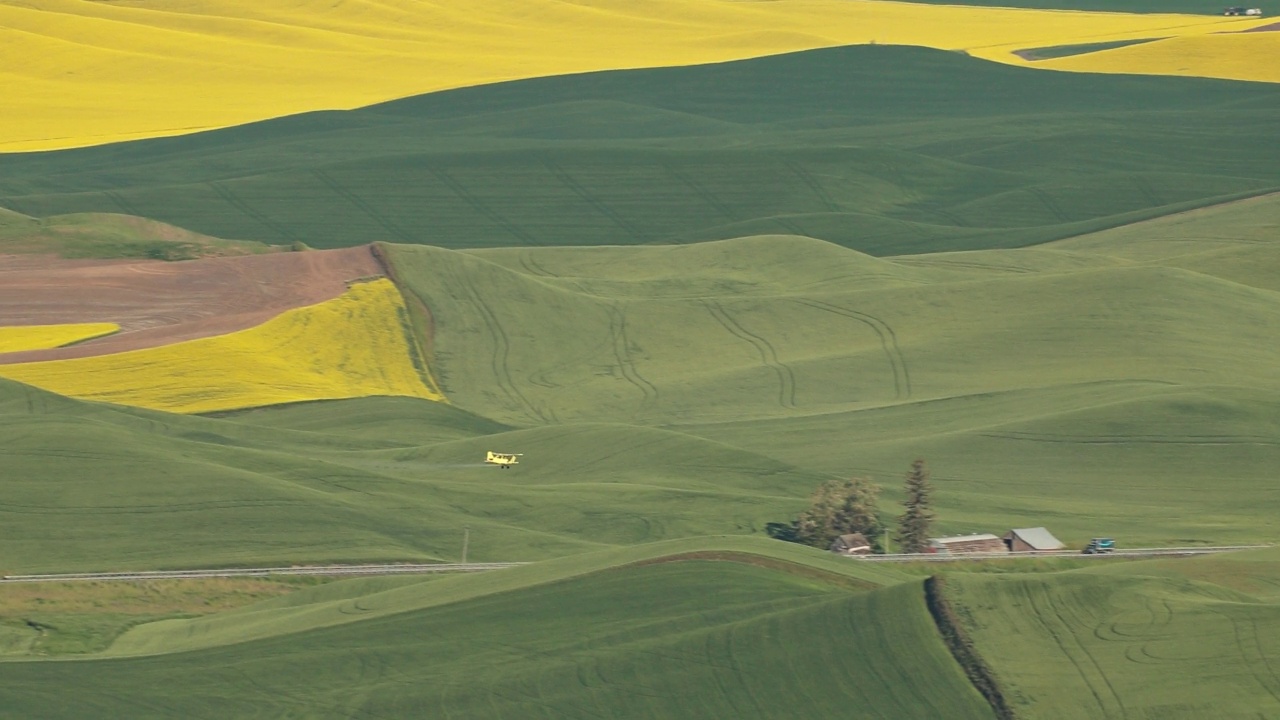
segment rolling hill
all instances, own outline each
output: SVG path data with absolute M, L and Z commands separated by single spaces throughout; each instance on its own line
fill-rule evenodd
M 1278 687 L 1273 666 L 1280 582 L 1274 550 L 1199 558 L 1132 562 L 1095 561 L 1069 571 L 1023 565 L 954 567 L 934 587 L 952 608 L 944 621 L 932 613 L 919 574 L 939 568 L 870 565 L 783 543 L 751 538 L 694 538 L 587 553 L 490 573 L 424 578 L 365 578 L 334 582 L 202 617 L 145 622 L 117 636 L 106 651 L 57 662 L 16 649 L 0 653 L 5 672 L 0 699 L 14 716 L 73 717 L 97 714 L 166 717 L 213 712 L 254 717 L 394 717 L 414 712 L 480 718 L 553 717 L 600 714 L 615 717 L 773 718 L 802 706 L 832 716 L 856 706 L 859 718 L 997 718 L 948 651 L 937 623 L 959 623 L 1015 717 L 1029 719 L 1136 716 L 1252 718 L 1272 712 Z M 56 693 L 71 684 L 77 693 Z
M 1046 525 L 1071 547 L 1108 535 L 1122 547 L 1274 542 L 1280 530 L 1280 125 L 1280 36 L 1266 19 L 1217 18 L 1183 0 L 1010 0 L 1016 4 L 811 0 L 479 0 L 464 4 L 374 0 L 317 2 L 0 0 L 0 401 L 0 574 L 373 562 L 517 561 L 506 570 L 433 576 L 32 583 L 0 582 L 0 720 L 11 718 L 828 718 L 1000 720 L 1280 718 L 1280 555 L 1276 548 L 1191 559 L 1039 558 L 960 563 L 872 563 L 771 539 L 823 481 L 862 475 L 883 486 L 881 518 L 897 515 L 900 477 L 917 458 L 932 470 L 937 535 Z M 482 461 L 488 451 L 521 453 L 520 463 L 501 470 Z
M 1043 575 L 953 576 L 947 580 L 951 597 L 968 611 L 970 633 L 993 668 L 1021 718 L 1113 718 L 1151 716 L 1170 718 L 1260 718 L 1280 714 L 1280 679 L 1275 670 L 1280 637 L 1280 604 L 1276 603 L 1277 552 L 1273 549 L 1197 562 L 1155 561 Z M 1234 588 L 1245 587 L 1261 596 Z
M 407 321 L 408 312 L 397 289 L 389 280 L 383 279 L 352 285 L 342 296 L 316 305 L 288 310 L 262 324 L 249 329 L 161 346 L 88 357 L 0 365 L 0 375 L 74 397 L 174 412 L 210 412 L 254 406 L 375 395 L 396 395 L 441 400 Z
M 254 411 L 221 418 L 190 417 L 72 400 L 4 380 L 0 416 L 4 462 L 0 568 L 4 572 L 238 565 L 305 561 L 452 560 L 461 552 L 462 527 L 471 526 L 471 560 L 536 560 L 603 548 L 697 535 L 749 533 L 803 506 L 802 497 L 825 476 L 756 454 L 680 433 L 617 424 L 516 431 L 441 403 L 403 398 L 373 398 Z M 602 457 L 561 477 L 528 478 L 481 464 L 485 446 L 524 442 L 561 454 L 578 447 L 633 448 L 628 466 Z M 668 465 L 646 473 L 643 448 L 669 452 Z M 380 428 L 395 422 L 402 437 L 385 437 Z
M 753 451 L 834 476 L 856 471 L 891 483 L 914 457 L 946 458 L 939 481 L 949 495 L 948 528 L 958 530 L 1051 522 L 1069 539 L 1109 533 L 1165 543 L 1268 536 L 1276 527 L 1261 514 L 1240 523 L 1241 500 L 1271 508 L 1266 478 L 1277 447 L 1277 380 L 1269 359 L 1277 350 L 1277 295 L 1227 278 L 1177 267 L 1063 249 L 1027 249 L 878 259 L 800 238 L 754 238 L 684 247 L 451 251 L 395 245 L 390 254 L 402 284 L 436 313 L 434 344 L 444 391 L 459 406 L 520 426 L 608 421 L 659 426 Z M 537 463 L 559 477 L 565 474 L 552 453 L 539 449 Z M 1213 478 L 1214 496 L 1201 496 L 1207 478 Z M 1194 505 L 1205 511 L 1192 517 L 1182 509 Z
M 396 1 L 351 0 L 340 4 L 222 0 L 158 7 L 135 0 L 88 4 L 71 0 L 7 0 L 0 5 L 5 41 L 0 47 L 0 66 L 6 67 L 7 111 L 0 119 L 0 149 L 18 151 L 72 147 L 187 133 L 309 111 L 354 107 L 420 93 L 521 78 L 619 68 L 689 65 L 846 44 L 902 44 L 979 52 L 1015 63 L 1011 50 L 1092 40 L 1210 33 L 1241 25 L 1220 17 L 1122 15 L 1115 13 L 1055 13 L 997 8 L 936 7 L 894 2 L 852 3 L 828 0 L 744 4 L 717 0 L 651 0 L 643 4 L 613 0 L 578 2 L 476 0 L 463 7 Z M 1227 77 L 1277 80 L 1266 63 L 1232 67 Z M 1180 58 L 1164 72 L 1197 62 Z M 1223 71 L 1207 63 L 1203 74 Z
M 130 215 L 89 213 L 37 218 L 27 216 L 0 208 L 0 254 L 55 254 L 65 258 L 148 258 L 173 261 L 206 257 L 263 253 L 273 249 L 261 243 L 221 239 L 205 236 L 163 223 Z
M 1191 79 L 1041 73 L 921 48 L 865 46 L 828 49 L 705 66 L 596 73 L 521 81 L 436 93 L 348 112 L 312 113 L 210 133 L 61 152 L 8 155 L 0 165 L 0 205 L 37 217 L 90 211 L 148 216 L 208 235 L 331 248 L 384 240 L 455 248 L 673 243 L 766 234 L 811 235 L 877 255 L 1032 245 L 1280 188 L 1275 122 L 1280 93 L 1275 85 Z
M 631 718 L 777 717 L 801 705 L 825 714 L 845 713 L 852 702 L 868 718 L 991 718 L 992 712 L 949 655 L 929 616 L 919 582 L 882 576 L 868 582 L 851 563 L 834 563 L 814 550 L 777 556 L 768 543 L 705 542 L 684 544 L 684 551 L 738 550 L 715 558 L 680 560 L 677 547 L 646 548 L 647 562 L 627 562 L 616 553 L 594 558 L 595 572 L 582 572 L 593 560 L 576 559 L 577 573 L 567 574 L 562 563 L 480 575 L 427 581 L 386 589 L 366 580 L 327 586 L 226 614 L 196 650 L 162 653 L 166 636 L 180 648 L 189 629 L 165 622 L 137 629 L 150 635 L 153 655 L 73 662 L 6 662 L 0 692 L 7 713 L 55 718 L 126 712 L 134 717 L 167 717 L 215 712 L 237 716 L 391 717 L 412 713 L 483 718 L 556 717 L 581 714 Z M 237 643 L 237 630 L 272 612 L 290 631 Z M 78 690 L 50 702 L 52 689 L 70 684 Z M 339 606 L 346 616 L 332 624 Z
M 0 568 L 45 571 L 339 560 L 455 558 L 463 525 L 472 526 L 472 557 L 484 560 L 542 559 L 595 549 L 709 534 L 752 534 L 795 515 L 814 486 L 831 477 L 866 474 L 887 486 L 886 505 L 897 496 L 896 480 L 916 456 L 934 468 L 942 533 L 1048 524 L 1069 543 L 1105 533 L 1133 545 L 1264 541 L 1274 536 L 1280 511 L 1269 488 L 1280 442 L 1280 378 L 1272 368 L 1280 330 L 1280 298 L 1268 284 L 1274 195 L 1157 221 L 1034 248 L 876 258 L 823 241 L 778 235 L 681 246 L 456 250 L 407 245 L 385 246 L 392 274 L 411 307 L 426 308 L 433 371 L 451 405 L 400 397 L 318 402 L 191 417 L 73 401 L 9 382 L 3 412 L 7 521 Z M 485 451 L 525 452 L 524 463 L 508 474 L 479 465 Z M 206 378 L 186 378 L 188 393 L 202 393 Z M 327 339 L 309 350 L 318 359 L 334 348 Z

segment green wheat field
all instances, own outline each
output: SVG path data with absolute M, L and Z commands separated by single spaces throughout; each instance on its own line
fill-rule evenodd
M 190 416 L 88 402 L 0 378 L 0 574 L 459 560 L 465 531 L 470 561 L 528 563 L 478 574 L 301 581 L 220 581 L 191 592 L 151 580 L 124 594 L 110 583 L 0 584 L 0 718 L 769 719 L 773 718 L 1280 720 L 1280 549 L 1268 548 L 1196 558 L 1016 560 L 938 565 L 868 563 L 768 538 L 765 526 L 794 519 L 821 482 L 858 475 L 882 484 L 885 517 L 899 512 L 901 478 L 917 457 L 932 469 L 938 535 L 1045 526 L 1075 550 L 1103 535 L 1126 547 L 1270 545 L 1280 538 L 1280 93 L 1274 84 L 1192 78 L 1041 72 L 923 48 L 858 45 L 708 65 L 564 75 L 433 93 L 349 111 L 319 111 L 201 134 L 0 157 L 0 253 L 54 252 L 68 258 L 183 260 L 203 255 L 375 244 L 405 299 L 446 402 L 370 396 Z M 995 710 L 941 634 L 925 577 L 941 574 L 951 614 L 1008 707 Z M 481 463 L 488 450 L 524 454 L 510 471 Z M 1127 3 L 1123 11 L 1192 11 L 1190 4 Z

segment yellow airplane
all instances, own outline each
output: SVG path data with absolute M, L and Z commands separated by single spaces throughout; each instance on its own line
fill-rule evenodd
M 485 463 L 490 464 L 498 465 L 504 469 L 506 469 L 513 465 L 518 464 L 518 458 L 523 454 L 514 454 L 496 453 L 489 450 L 486 454 Z

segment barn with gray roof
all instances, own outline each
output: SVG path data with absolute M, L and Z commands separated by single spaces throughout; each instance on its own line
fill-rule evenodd
M 1044 527 L 1037 527 L 1033 528 L 1012 529 L 1002 537 L 1005 545 L 1011 552 L 1029 552 L 1059 550 L 1064 549 L 1065 545 L 1055 537 Z

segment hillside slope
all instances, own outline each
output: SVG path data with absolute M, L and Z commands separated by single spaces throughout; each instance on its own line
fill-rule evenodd
M 175 412 L 209 412 L 274 404 L 377 395 L 407 396 L 442 401 L 408 327 L 406 307 L 396 287 L 386 278 L 353 285 L 339 297 L 314 305 L 288 310 L 260 325 L 235 332 L 155 347 L 80 358 L 0 364 L 0 376 L 74 397 Z
M 1280 297 L 1271 292 L 1178 268 L 1115 265 L 1106 258 L 1068 257 L 1059 266 L 1015 271 L 951 264 L 945 255 L 930 263 L 884 261 L 801 238 L 748 238 L 681 248 L 500 250 L 466 253 L 410 246 L 388 246 L 400 281 L 433 311 L 438 362 L 446 393 L 463 407 L 514 423 L 629 419 L 650 422 L 696 422 L 830 413 L 878 404 L 1057 385 L 1116 381 L 1191 384 L 1215 383 L 1275 389 L 1277 377 L 1266 360 L 1275 350 Z
M 461 406 L 518 426 L 570 424 L 557 433 L 568 439 L 582 421 L 657 425 L 828 474 L 864 473 L 891 485 L 916 456 L 935 464 L 945 532 L 1051 523 L 1065 538 L 1081 542 L 1096 534 L 1123 534 L 1130 544 L 1264 538 L 1276 531 L 1268 477 L 1280 443 L 1280 381 L 1270 360 L 1280 348 L 1280 295 L 1223 277 L 1121 257 L 1101 246 L 1094 253 L 1031 249 L 877 259 L 806 239 L 772 237 L 681 247 L 454 251 L 406 246 L 388 248 L 402 284 L 432 309 L 437 362 L 445 392 Z M 541 436 L 512 434 L 506 450 L 530 453 L 521 477 L 565 477 L 592 468 L 593 445 L 608 448 L 612 470 L 643 475 L 649 462 L 627 455 L 631 440 L 612 447 L 592 441 L 545 447 Z M 412 455 L 401 454 L 397 464 L 378 465 L 388 472 L 412 472 Z
M 0 166 L 0 205 L 37 217 L 89 211 L 143 215 L 215 236 L 334 247 L 381 241 L 467 247 L 653 244 L 768 234 L 806 234 L 879 255 L 1030 245 L 1280 188 L 1280 144 L 1273 119 L 1280 102 L 1278 86 L 1210 80 L 1041 73 L 921 48 L 868 46 L 829 49 L 705 66 L 598 73 L 521 81 L 436 93 L 348 112 L 313 113 L 205 134 L 71 151 L 7 156 Z
M 470 559 L 477 561 L 532 560 L 666 539 L 713 534 L 748 534 L 802 507 L 802 497 L 825 476 L 737 448 L 682 434 L 623 425 L 563 427 L 510 432 L 507 427 L 439 403 L 403 398 L 375 398 L 256 411 L 220 418 L 189 417 L 72 400 L 7 381 L 0 381 L 0 455 L 4 460 L 0 569 L 4 573 L 396 560 L 455 560 L 460 553 L 464 526 L 470 526 Z M 482 463 L 484 451 L 518 443 L 545 448 L 533 454 L 569 458 L 586 450 L 600 453 L 558 476 L 505 473 Z M 646 471 L 645 446 L 671 454 L 667 466 Z M 633 452 L 613 462 L 601 448 L 628 448 Z M 401 435 L 385 436 L 381 430 L 394 422 Z
M 669 247 L 553 248 L 460 251 L 414 246 L 384 248 L 405 297 L 426 310 L 419 324 L 450 407 L 403 397 L 312 403 L 200 419 L 76 402 L 7 383 L 3 415 L 7 522 L 0 567 L 37 571 L 459 556 L 463 526 L 471 525 L 473 559 L 539 559 L 595 549 L 707 534 L 754 534 L 793 517 L 814 487 L 832 476 L 868 475 L 887 486 L 885 505 L 896 500 L 897 478 L 917 456 L 934 467 L 941 533 L 1046 525 L 1071 544 L 1099 535 L 1118 536 L 1125 545 L 1267 541 L 1279 531 L 1272 469 L 1280 460 L 1280 380 L 1272 361 L 1280 349 L 1280 297 L 1263 279 L 1276 275 L 1264 199 L 1152 223 L 1146 236 L 1132 232 L 1037 248 L 877 258 L 812 239 L 777 236 Z M 512 472 L 482 466 L 485 451 L 525 453 Z
M 1008 50 L 991 52 L 993 46 L 1029 47 L 1160 33 L 1180 35 L 1213 32 L 1225 27 L 1224 18 L 1184 16 L 1129 16 L 1111 13 L 1053 13 L 985 8 L 930 7 L 903 3 L 851 3 L 828 0 L 760 4 L 697 0 L 654 0 L 641 4 L 616 0 L 559 3 L 546 1 L 476 0 L 464 6 L 357 0 L 342 3 L 213 1 L 157 7 L 145 2 L 80 3 L 67 0 L 7 0 L 0 4 L 0 26 L 6 29 L 0 65 L 7 68 L 7 112 L 0 120 L 0 150 L 33 150 L 70 147 L 190 132 L 308 111 L 352 107 L 413 94 L 511 79 L 616 68 L 686 65 L 853 43 L 907 44 L 950 49 L 986 49 L 994 57 L 1014 61 Z M 1275 80 L 1264 65 L 1236 69 L 1227 76 Z
M 802 706 L 824 715 L 839 715 L 854 706 L 867 718 L 991 718 L 991 712 L 947 652 L 927 611 L 918 582 L 872 591 L 851 592 L 823 577 L 790 574 L 785 566 L 764 568 L 731 562 L 693 561 L 621 567 L 573 579 L 255 641 L 172 655 L 79 662 L 7 662 L 0 695 L 8 713 L 51 718 L 127 712 L 133 717 L 168 717 L 213 712 L 238 716 L 327 718 L 400 716 L 407 713 L 476 718 L 559 717 L 584 714 L 623 718 L 776 718 Z M 50 702 L 50 690 L 71 684 L 79 690 Z
M 1148 717 L 1237 719 L 1271 717 L 1280 712 L 1280 678 L 1275 671 L 1280 655 L 1280 604 L 1202 580 L 1177 577 L 1178 564 L 1165 562 L 1042 575 L 953 576 L 947 581 L 951 596 L 967 610 L 971 634 L 1002 682 L 1020 717 L 1055 719 Z M 1213 577 L 1237 584 L 1251 580 L 1278 581 L 1275 550 L 1252 554 L 1270 564 L 1224 558 L 1199 565 L 1216 569 Z

